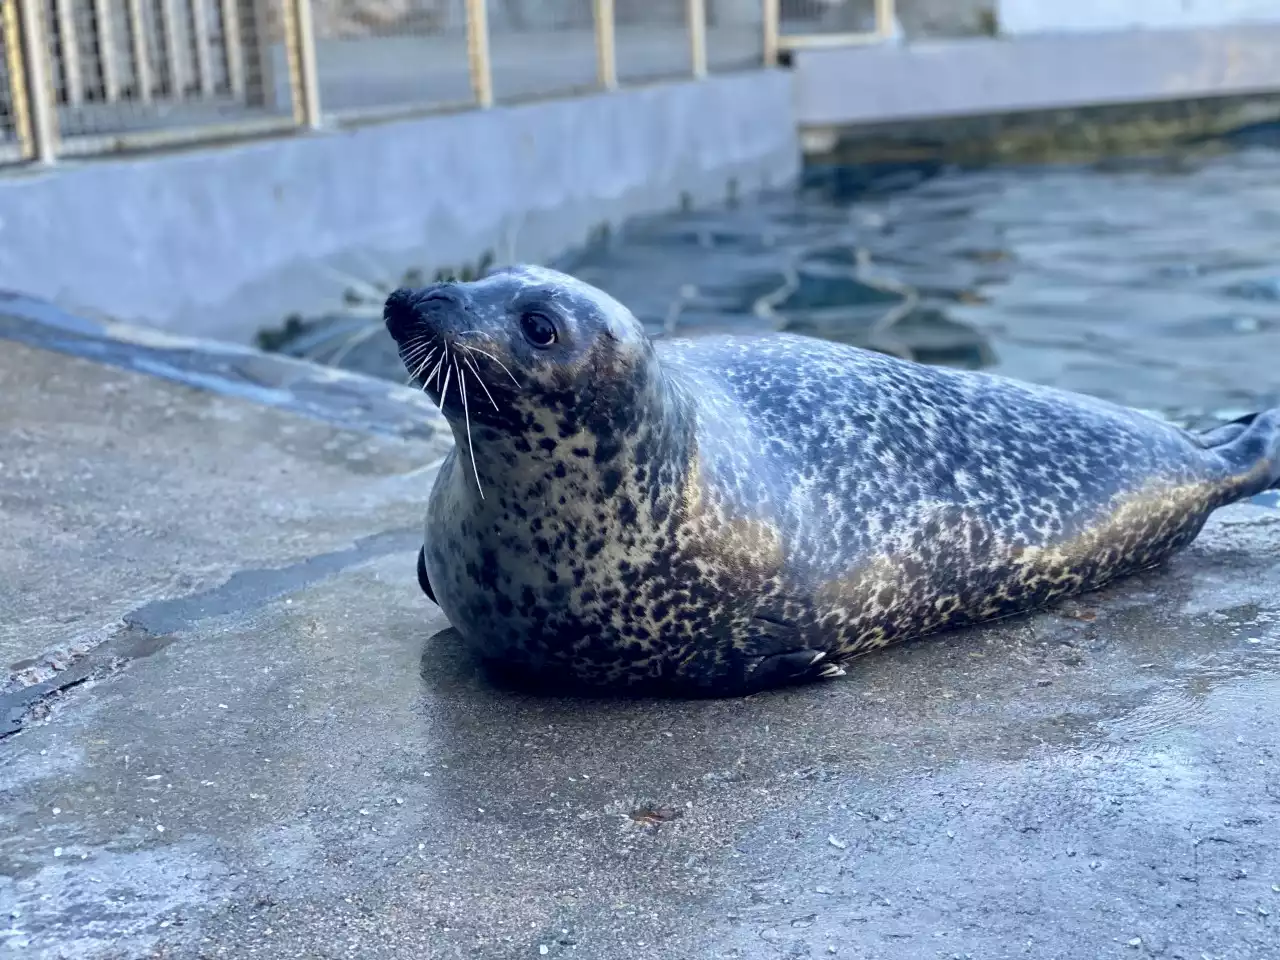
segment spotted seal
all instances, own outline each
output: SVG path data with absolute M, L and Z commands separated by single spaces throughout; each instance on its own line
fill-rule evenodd
M 1280 484 L 1280 408 L 1198 435 L 1119 405 L 983 373 L 928 366 L 852 347 L 794 335 L 728 336 L 652 342 L 627 308 L 602 291 L 559 272 L 527 266 L 499 270 L 479 280 L 397 290 L 385 301 L 384 320 L 411 375 L 442 410 L 457 440 L 430 492 L 419 581 L 464 639 L 511 675 L 585 689 L 727 696 L 842 674 L 849 659 L 895 642 L 1019 613 L 1154 565 L 1194 540 L 1212 510 Z

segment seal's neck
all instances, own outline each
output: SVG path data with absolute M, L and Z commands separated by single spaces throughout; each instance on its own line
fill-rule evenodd
M 685 387 L 655 366 L 642 388 L 624 393 L 621 385 L 606 383 L 588 405 L 565 413 L 548 407 L 528 411 L 523 430 L 511 432 L 472 423 L 469 437 L 465 422 L 449 419 L 456 445 L 455 478 L 461 495 L 474 502 L 495 503 L 506 495 L 547 498 L 551 505 L 569 490 L 586 497 L 616 489 L 621 474 L 632 485 L 670 484 L 674 478 L 685 476 L 684 467 L 695 452 L 695 406 Z

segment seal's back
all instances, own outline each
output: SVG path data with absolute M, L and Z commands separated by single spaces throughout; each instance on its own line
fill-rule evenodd
M 863 350 L 786 335 L 760 338 L 718 337 L 663 344 L 658 355 L 673 380 L 698 398 L 699 431 L 708 502 L 726 524 L 766 516 L 781 534 L 783 565 L 763 606 L 807 645 L 826 635 L 844 656 L 913 635 L 1014 613 L 1157 563 L 1193 539 L 1213 509 L 1280 480 L 1277 417 L 1251 424 L 1253 449 L 1242 447 L 1248 431 L 1215 448 L 1171 424 L 1117 405 L 990 375 L 919 365 Z

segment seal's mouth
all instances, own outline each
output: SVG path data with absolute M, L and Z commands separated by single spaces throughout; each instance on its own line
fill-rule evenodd
M 448 417 L 457 416 L 469 425 L 472 421 L 497 425 L 512 388 L 519 389 L 519 381 L 499 356 L 497 347 L 479 330 L 472 327 L 469 295 L 460 284 L 440 283 L 419 290 L 399 289 L 390 294 L 384 306 L 384 323 L 397 345 L 399 356 L 409 376 L 409 383 L 423 390 Z
M 466 290 L 456 284 L 437 284 L 419 291 L 398 289 L 389 296 L 384 306 L 384 321 L 409 375 L 409 382 L 426 392 L 457 431 L 461 427 L 479 494 L 483 499 L 484 493 L 472 435 L 472 425 L 501 426 L 513 416 L 510 385 L 493 381 L 504 374 L 518 391 L 520 384 L 506 364 L 499 358 L 497 346 L 471 324 L 470 300 Z
M 395 289 L 385 301 L 383 313 L 384 322 L 389 333 L 403 352 L 411 343 L 427 339 L 452 339 L 468 325 L 469 297 L 459 284 L 439 283 L 418 290 L 403 288 Z
M 421 389 L 447 414 L 457 413 L 475 420 L 489 421 L 501 408 L 495 387 L 491 386 L 486 353 L 481 353 L 461 339 L 436 338 L 401 350 L 401 358 L 410 376 L 410 382 Z

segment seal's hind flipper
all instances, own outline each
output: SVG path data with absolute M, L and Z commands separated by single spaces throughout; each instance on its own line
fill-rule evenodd
M 1217 430 L 1223 431 L 1240 423 L 1244 426 L 1234 437 L 1214 445 L 1212 449 L 1227 465 L 1234 483 L 1230 493 L 1233 500 L 1245 499 L 1271 489 L 1280 489 L 1280 407 L 1233 422 Z
M 1226 445 L 1239 438 L 1256 420 L 1259 414 L 1255 412 L 1209 429 L 1198 435 L 1197 439 L 1202 446 L 1211 449 Z
M 425 546 L 420 548 L 417 560 L 417 577 L 419 585 L 423 592 L 432 602 L 438 605 L 438 602 L 435 596 L 428 578 L 425 563 Z

